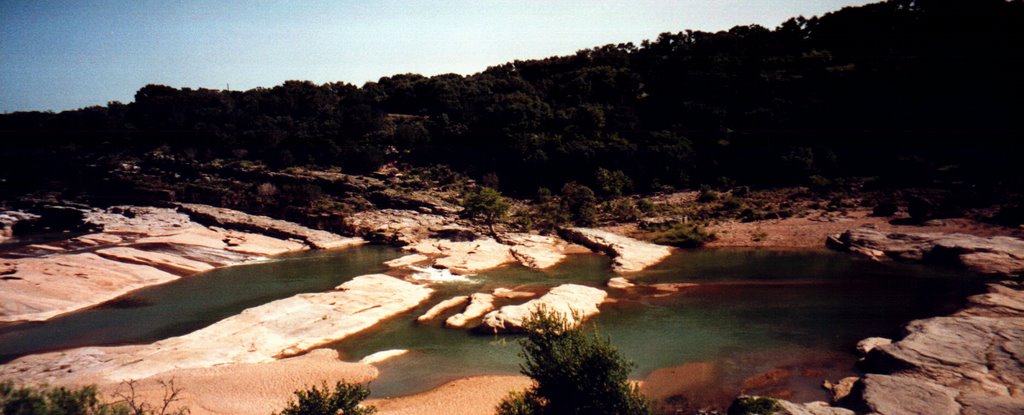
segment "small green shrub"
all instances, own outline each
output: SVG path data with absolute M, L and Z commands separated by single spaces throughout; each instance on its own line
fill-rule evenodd
M 728 411 L 728 415 L 771 415 L 782 408 L 775 399 L 764 397 L 745 396 L 738 398 L 733 402 Z
M 653 231 L 649 235 L 649 239 L 655 243 L 686 248 L 693 248 L 702 246 L 706 243 L 714 240 L 717 237 L 711 232 L 706 230 L 703 226 L 693 223 L 677 223 L 661 229 Z
M 127 408 L 119 406 L 115 408 L 100 401 L 96 386 L 88 386 L 78 389 L 69 389 L 62 387 L 36 387 L 16 386 L 10 381 L 0 383 L 0 413 L 7 415 L 91 415 L 128 414 Z
M 620 352 L 612 347 L 607 339 L 599 337 L 596 332 L 586 332 L 580 326 L 568 322 L 564 316 L 550 312 L 542 308 L 524 322 L 527 336 L 521 343 L 522 349 L 521 355 L 525 360 L 520 371 L 535 381 L 535 385 L 528 391 L 511 393 L 496 409 L 500 415 L 650 415 L 650 403 L 628 379 L 628 375 L 634 364 L 623 357 Z
M 295 391 L 296 400 L 290 401 L 287 408 L 279 415 L 368 415 L 376 413 L 375 407 L 360 406 L 360 402 L 366 399 L 369 395 L 369 390 L 364 385 L 338 382 L 332 390 L 325 382 L 320 389 L 314 385 L 310 389 Z
M 462 202 L 464 209 L 463 213 L 469 217 L 482 218 L 487 224 L 492 225 L 506 215 L 511 206 L 509 202 L 503 197 L 499 191 L 489 187 L 480 187 L 466 194 Z

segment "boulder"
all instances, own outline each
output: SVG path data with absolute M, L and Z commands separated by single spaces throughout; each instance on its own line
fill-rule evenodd
M 607 293 L 601 289 L 574 284 L 564 284 L 554 288 L 541 297 L 519 305 L 504 306 L 485 315 L 480 328 L 488 331 L 499 332 L 521 331 L 524 320 L 542 308 L 554 313 L 561 314 L 572 324 L 577 324 L 599 312 L 598 306 L 606 299 Z
M 613 271 L 621 273 L 637 272 L 658 263 L 671 255 L 673 249 L 669 247 L 641 241 L 602 230 L 586 228 L 564 228 L 559 230 L 560 235 L 566 240 L 580 244 L 593 250 L 606 253 L 613 258 Z
M 855 385 L 861 379 L 858 377 L 846 377 L 835 383 L 827 380 L 823 382 L 823 388 L 829 392 L 831 396 L 831 400 L 833 403 L 841 401 L 850 395 Z
M 622 289 L 630 288 L 635 286 L 635 284 L 631 282 L 627 279 L 623 277 L 612 277 L 606 284 L 609 288 Z

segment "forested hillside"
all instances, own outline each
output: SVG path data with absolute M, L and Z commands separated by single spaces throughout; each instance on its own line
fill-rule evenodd
M 6 192 L 16 193 L 46 185 L 72 185 L 96 171 L 155 152 L 181 161 L 250 160 L 275 168 L 304 165 L 339 166 L 344 172 L 367 172 L 389 163 L 417 166 L 444 164 L 475 177 L 489 176 L 507 194 L 532 195 L 540 187 L 557 189 L 570 180 L 600 188 L 599 181 L 622 180 L 639 192 L 711 184 L 787 185 L 807 183 L 815 177 L 878 176 L 888 185 L 919 185 L 941 175 L 998 188 L 1020 186 L 1018 141 L 1023 137 L 1024 2 L 995 0 L 898 0 L 845 9 L 814 18 L 794 17 L 773 29 L 743 25 L 719 33 L 693 32 L 664 33 L 640 44 L 605 45 L 566 56 L 501 64 L 471 76 L 400 74 L 358 86 L 341 82 L 321 85 L 298 81 L 240 92 L 149 85 L 138 91 L 133 102 L 54 113 L 29 112 L 0 115 L 0 164 Z

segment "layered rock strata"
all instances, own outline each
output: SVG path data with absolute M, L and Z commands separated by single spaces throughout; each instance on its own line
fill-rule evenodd
M 984 237 L 953 233 L 892 233 L 863 228 L 849 229 L 841 234 L 830 236 L 826 244 L 833 249 L 843 250 L 877 259 L 889 258 L 911 262 L 926 262 L 947 265 L 953 265 L 983 274 L 1002 276 L 1020 276 L 1024 271 L 1024 240 L 1007 236 Z
M 326 231 L 309 228 L 295 223 L 259 215 L 252 215 L 236 210 L 205 205 L 183 203 L 178 206 L 186 213 L 198 222 L 273 236 L 299 239 L 317 249 L 326 249 L 343 248 L 365 243 L 362 238 L 348 238 Z
M 308 249 L 302 242 L 277 238 L 261 234 L 200 225 L 184 214 L 165 208 L 120 206 L 104 210 L 85 211 L 83 215 L 84 222 L 103 231 L 66 240 L 28 246 L 8 253 L 9 259 L 4 259 L 2 265 L 3 276 L 0 280 L 0 322 L 40 321 L 102 303 L 137 289 L 166 282 L 215 268 L 261 259 L 275 255 Z M 318 231 L 306 236 L 322 247 L 352 246 L 363 241 Z M 207 209 L 196 205 L 189 205 L 194 209 Z M 290 224 L 295 230 L 302 227 Z

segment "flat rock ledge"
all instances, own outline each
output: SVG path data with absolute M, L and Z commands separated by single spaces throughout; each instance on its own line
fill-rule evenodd
M 367 242 L 361 238 L 348 238 L 326 231 L 310 228 L 291 222 L 258 215 L 252 215 L 236 210 L 199 204 L 180 203 L 179 208 L 198 222 L 239 230 L 259 233 L 277 237 L 300 239 L 317 249 L 328 249 L 343 248 L 361 244 Z
M 857 227 L 829 237 L 826 242 L 827 247 L 867 256 L 876 259 L 892 258 L 900 261 L 951 264 L 976 272 L 984 274 L 1009 277 L 1018 277 L 1024 274 L 1024 240 L 1006 236 L 984 237 L 952 233 L 891 233 Z
M 916 320 L 905 326 L 906 337 L 890 342 L 882 338 L 867 339 L 859 348 L 867 351 L 862 367 L 869 373 L 853 385 L 849 395 L 838 403 L 860 412 L 885 415 L 930 414 L 968 415 L 972 414 L 1003 415 L 1024 414 L 1024 293 L 1016 287 L 1000 284 L 992 284 L 989 293 L 971 297 L 969 306 L 950 316 Z
M 172 209 L 148 207 L 119 206 L 108 209 L 85 211 L 83 221 L 102 231 L 65 240 L 28 246 L 17 252 L 8 252 L 13 258 L 2 260 L 3 277 L 0 281 L 0 322 L 41 321 L 108 301 L 136 289 L 163 283 L 215 268 L 247 262 L 285 253 L 306 250 L 307 246 L 297 241 L 280 239 L 260 234 L 205 226 L 191 221 L 189 217 Z
M 613 271 L 620 273 L 626 273 L 637 272 L 660 262 L 672 254 L 672 248 L 664 246 L 641 241 L 602 230 L 587 228 L 564 228 L 559 230 L 559 234 L 565 239 L 571 242 L 577 243 L 598 252 L 604 252 L 613 258 Z
M 191 333 L 142 346 L 92 347 L 22 357 L 0 367 L 0 379 L 17 379 L 21 382 L 40 383 L 61 383 L 77 379 L 84 379 L 116 382 L 126 379 L 141 379 L 176 369 L 204 368 L 237 363 L 264 363 L 298 355 L 370 327 L 385 319 L 415 307 L 431 295 L 431 289 L 382 274 L 359 276 L 337 287 L 334 291 L 298 295 L 252 308 Z
M 554 288 L 539 298 L 517 305 L 504 306 L 485 315 L 480 330 L 496 332 L 514 332 L 523 330 L 523 322 L 536 311 L 542 308 L 554 313 L 561 314 L 572 324 L 577 324 L 590 317 L 599 313 L 599 305 L 607 298 L 607 293 L 601 289 L 574 284 L 564 284 Z

